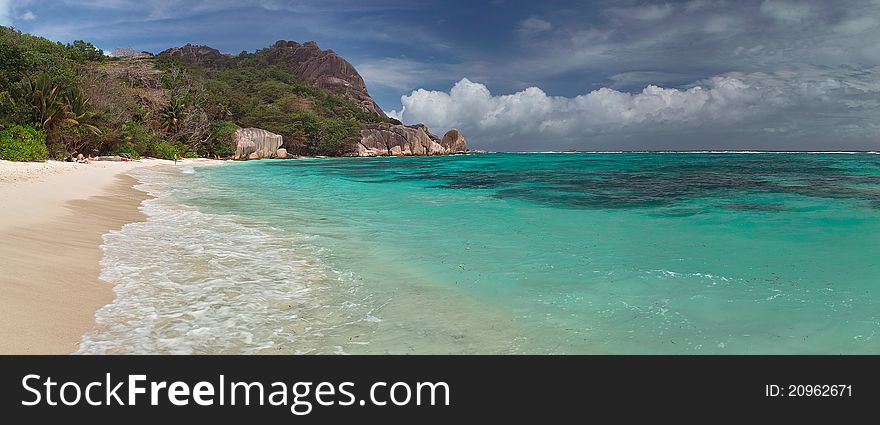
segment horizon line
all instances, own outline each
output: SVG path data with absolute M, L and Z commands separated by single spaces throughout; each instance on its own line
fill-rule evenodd
M 797 154 L 801 153 L 822 154 L 880 154 L 880 149 L 876 150 L 782 150 L 749 150 L 751 149 L 735 150 L 732 149 L 728 150 L 618 150 L 598 151 L 576 150 L 554 151 L 488 151 L 485 153 L 535 154 L 539 153 L 552 154 L 567 154 L 576 153 L 599 154 L 617 154 L 640 153 L 725 153 L 748 154 L 762 154 L 766 153 L 783 154 Z

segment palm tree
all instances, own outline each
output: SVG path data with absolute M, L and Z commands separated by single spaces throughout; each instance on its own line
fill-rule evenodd
M 65 107 L 63 100 L 59 94 L 59 86 L 52 81 L 48 74 L 43 73 L 34 80 L 27 78 L 25 81 L 25 89 L 28 93 L 35 113 L 35 117 L 43 130 L 49 133 L 53 130 L 60 120 L 64 118 Z
M 175 133 L 179 128 L 185 114 L 185 104 L 178 99 L 172 99 L 168 106 L 162 108 L 159 115 L 159 119 L 163 130 L 169 133 Z
M 85 129 L 95 135 L 101 134 L 101 131 L 97 127 L 86 122 L 94 117 L 96 113 L 92 111 L 89 104 L 89 100 L 80 89 L 72 89 L 67 92 L 65 96 L 66 110 L 66 121 L 73 126 Z
M 88 123 L 96 114 L 91 110 L 88 99 L 80 88 L 75 88 L 62 91 L 59 85 L 53 82 L 48 73 L 40 74 L 36 79 L 26 78 L 24 87 L 32 105 L 35 119 L 44 131 L 51 142 L 64 142 L 67 146 L 68 152 L 80 150 L 87 141 L 88 133 L 92 135 L 98 135 L 102 132 L 95 126 Z M 64 127 L 72 127 L 72 133 L 66 132 Z
M 91 110 L 88 99 L 80 88 L 73 88 L 65 93 L 64 99 L 65 101 L 64 122 L 69 126 L 71 131 L 66 136 L 62 135 L 61 140 L 66 142 L 68 152 L 74 152 L 81 151 L 88 142 L 91 136 L 96 136 L 102 134 L 99 128 L 87 122 L 94 118 L 97 114 Z

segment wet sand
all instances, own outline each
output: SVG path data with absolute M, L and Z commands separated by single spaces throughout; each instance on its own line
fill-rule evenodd
M 124 174 L 115 177 L 113 183 L 105 187 L 102 194 L 85 199 L 67 201 L 64 206 L 68 213 L 47 222 L 40 222 L 0 230 L 0 254 L 3 264 L 0 282 L 0 354 L 66 354 L 75 351 L 82 334 L 94 325 L 94 314 L 97 309 L 113 300 L 114 295 L 111 285 L 98 279 L 100 267 L 102 235 L 127 223 L 145 218 L 138 210 L 139 205 L 148 195 L 131 187 L 137 180 Z

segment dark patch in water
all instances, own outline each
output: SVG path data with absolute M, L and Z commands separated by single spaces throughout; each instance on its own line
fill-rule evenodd
M 467 172 L 461 177 L 457 176 L 454 178 L 450 178 L 448 182 L 434 187 L 450 189 L 487 189 L 496 188 L 502 185 L 504 181 L 500 181 L 496 173 L 476 172 Z
M 851 156 L 804 154 L 646 154 L 608 155 L 517 155 L 507 154 L 449 157 L 338 159 L 302 162 L 290 161 L 278 162 L 283 166 L 295 163 L 301 171 L 324 174 L 329 173 L 361 183 L 436 182 L 430 187 L 449 190 L 495 190 L 494 197 L 523 199 L 563 208 L 611 209 L 628 208 L 672 207 L 686 200 L 702 198 L 733 198 L 767 194 L 868 201 L 872 208 L 880 208 L 880 174 L 866 174 L 865 171 L 880 166 L 880 155 Z M 786 208 L 781 204 L 732 201 L 718 208 L 753 211 L 780 211 Z M 667 212 L 671 215 L 690 213 Z
M 745 202 L 731 202 L 717 205 L 718 208 L 731 210 L 742 211 L 774 212 L 786 211 L 787 209 L 783 203 L 767 203 Z
M 652 215 L 663 217 L 689 217 L 698 215 L 706 213 L 705 209 L 697 208 L 670 208 L 662 210 Z

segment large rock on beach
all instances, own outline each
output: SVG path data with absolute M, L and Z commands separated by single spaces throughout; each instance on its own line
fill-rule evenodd
M 241 128 L 236 131 L 234 138 L 235 152 L 233 159 L 239 160 L 248 159 L 255 159 L 274 158 L 284 142 L 282 136 L 268 131 L 256 128 Z
M 468 151 L 467 146 L 467 142 L 463 135 L 462 136 L 458 129 L 451 129 L 444 135 L 440 143 L 441 145 L 446 147 L 452 153 L 462 153 Z
M 361 132 L 361 138 L 352 154 L 354 156 L 409 156 L 444 155 L 467 152 L 466 140 L 455 129 L 449 132 L 441 139 L 431 133 L 424 124 L 409 125 L 397 125 L 386 123 L 367 124 Z

